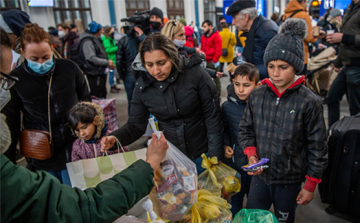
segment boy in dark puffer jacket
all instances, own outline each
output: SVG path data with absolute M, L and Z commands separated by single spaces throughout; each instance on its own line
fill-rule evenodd
M 241 148 L 245 149 L 244 153 L 248 156 L 249 164 L 257 163 L 260 158 L 269 158 L 268 169 L 256 171 L 248 174 L 253 175 L 250 188 L 247 205 L 247 209 L 261 209 L 268 210 L 274 203 L 275 214 L 279 222 L 294 222 L 297 204 L 308 205 L 314 197 L 314 191 L 317 184 L 321 182 L 322 175 L 327 163 L 326 131 L 321 100 L 307 88 L 304 85 L 305 80 L 304 76 L 295 76 L 304 68 L 304 51 L 302 40 L 306 35 L 306 23 L 301 19 L 289 19 L 282 26 L 279 33 L 269 42 L 264 55 L 264 63 L 267 67 L 270 79 L 263 79 L 262 86 L 254 90 L 249 97 L 247 106 L 240 123 L 239 139 Z M 301 189 L 301 183 L 307 179 L 305 185 Z
M 241 152 L 233 153 L 236 151 L 242 151 L 239 145 L 239 140 L 238 136 L 239 132 L 239 124 L 247 103 L 247 99 L 252 90 L 261 85 L 259 81 L 259 72 L 255 65 L 248 63 L 244 63 L 237 67 L 234 73 L 233 83 L 228 86 L 228 100 L 223 103 L 222 107 L 222 111 L 224 126 L 224 147 L 225 155 L 224 163 L 233 168 L 241 174 L 241 191 L 233 196 L 231 198 L 232 212 L 234 217 L 242 208 L 243 200 L 245 194 L 248 194 L 251 180 L 251 176 L 247 175 L 241 168 L 241 166 L 245 165 L 249 162 L 247 156 Z

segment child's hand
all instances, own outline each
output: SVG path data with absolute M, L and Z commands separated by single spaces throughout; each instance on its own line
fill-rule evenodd
M 296 199 L 297 200 L 297 204 L 302 205 L 306 205 L 308 204 L 313 200 L 314 196 L 314 192 L 310 192 L 303 188 L 298 195 Z
M 231 158 L 233 156 L 234 152 L 232 148 L 228 146 L 225 146 L 224 149 L 225 153 L 224 151 L 224 156 L 227 158 Z
M 255 164 L 259 161 L 257 157 L 253 156 L 252 155 L 249 159 L 249 163 L 248 163 L 249 165 L 254 164 Z M 258 170 L 254 172 L 248 172 L 248 175 L 254 175 L 252 176 L 259 175 L 263 172 L 263 169 L 259 170 Z
M 101 139 L 101 152 L 105 152 L 114 146 L 116 141 L 115 137 L 111 136 L 106 136 Z

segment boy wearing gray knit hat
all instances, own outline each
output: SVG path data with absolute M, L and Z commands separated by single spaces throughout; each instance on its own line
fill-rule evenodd
M 240 147 L 244 149 L 244 154 L 248 156 L 249 164 L 257 163 L 260 158 L 269 158 L 268 164 L 269 168 L 249 173 L 252 177 L 247 206 L 248 209 L 268 209 L 274 203 L 275 214 L 280 222 L 294 222 L 297 204 L 308 205 L 314 197 L 314 191 L 317 184 L 321 182 L 322 174 L 327 163 L 326 131 L 321 100 L 307 88 L 304 85 L 305 77 L 295 75 L 302 71 L 304 66 L 304 50 L 302 39 L 306 37 L 306 24 L 304 20 L 291 18 L 287 20 L 280 28 L 279 32 L 268 44 L 264 54 L 264 63 L 267 67 L 270 78 L 262 81 L 263 85 L 253 90 L 248 98 L 248 102 L 240 124 L 239 139 Z M 301 189 L 301 184 L 306 180 L 305 186 Z

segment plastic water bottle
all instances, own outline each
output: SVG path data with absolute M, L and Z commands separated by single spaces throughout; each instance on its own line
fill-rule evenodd
M 237 65 L 242 65 L 240 64 L 246 63 L 246 61 L 245 57 L 243 57 L 241 53 L 238 53 L 237 58 L 236 62 L 237 60 Z

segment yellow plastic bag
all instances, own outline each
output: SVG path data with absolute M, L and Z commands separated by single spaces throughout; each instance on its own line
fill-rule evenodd
M 241 177 L 239 173 L 235 170 L 224 164 L 218 164 L 217 157 L 213 157 L 208 159 L 205 154 L 200 155 L 203 159 L 201 166 L 206 169 L 198 178 L 199 189 L 206 189 L 210 190 L 215 189 L 221 189 L 223 195 L 225 199 L 237 193 L 241 190 Z
M 225 199 L 221 198 L 221 190 L 215 190 L 211 191 L 207 190 L 198 190 L 198 202 L 194 204 L 188 213 L 180 222 L 183 223 L 219 223 L 228 222 L 232 220 L 231 206 Z

